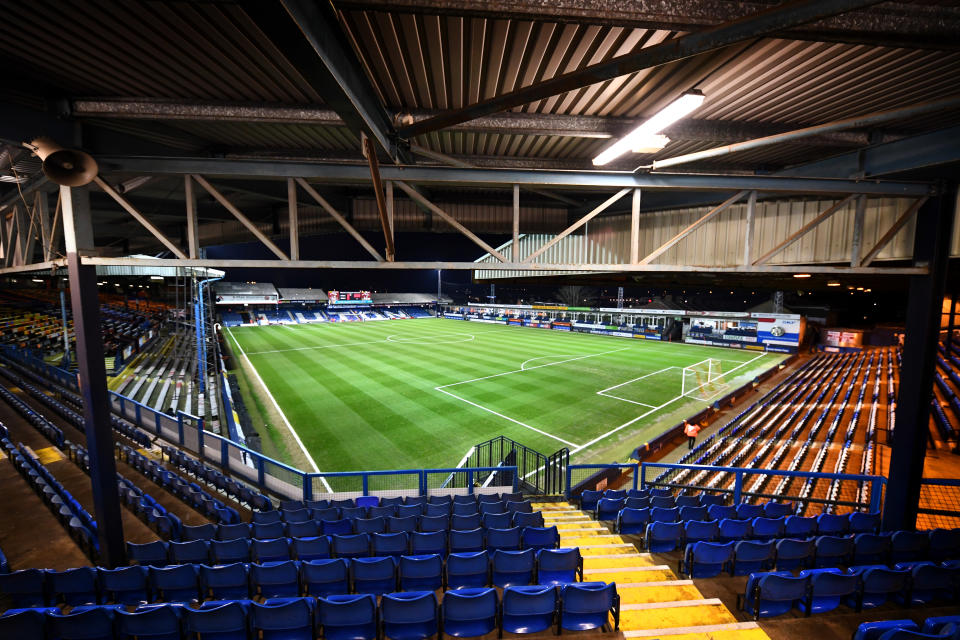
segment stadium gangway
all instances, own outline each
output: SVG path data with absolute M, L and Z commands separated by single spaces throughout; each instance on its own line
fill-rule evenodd
M 742 502 L 743 498 L 761 498 L 832 504 L 836 506 L 848 506 L 857 509 L 867 509 L 871 512 L 880 511 L 881 505 L 882 489 L 887 480 L 881 476 L 872 475 L 840 474 L 820 472 L 762 469 L 751 469 L 735 467 L 717 467 L 702 465 L 682 465 L 670 463 L 644 462 L 640 464 L 639 483 L 641 489 L 649 487 L 664 487 L 695 490 L 703 490 L 728 494 L 732 494 L 734 504 Z M 743 489 L 745 476 L 765 475 L 807 479 L 847 480 L 857 482 L 869 482 L 871 486 L 870 503 L 835 501 L 808 497 L 800 499 L 795 496 L 749 492 Z M 713 487 L 705 487 L 654 481 L 646 482 L 648 468 L 651 472 L 661 469 L 690 469 L 722 471 L 734 474 L 735 481 L 733 489 L 724 489 Z

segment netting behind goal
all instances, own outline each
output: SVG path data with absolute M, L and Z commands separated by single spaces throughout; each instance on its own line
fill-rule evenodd
M 723 372 L 721 360 L 710 358 L 683 368 L 682 373 L 682 387 L 681 394 L 685 396 L 696 397 L 707 399 L 726 388 L 726 383 Z

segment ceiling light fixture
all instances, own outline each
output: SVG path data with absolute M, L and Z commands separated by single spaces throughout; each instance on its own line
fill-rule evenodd
M 838 281 L 831 281 L 827 282 L 827 287 L 838 287 L 842 284 Z
M 810 278 L 812 274 L 806 273 L 797 273 L 792 275 L 794 276 L 792 277 L 800 279 L 805 278 Z
M 705 98 L 704 94 L 697 90 L 692 90 L 685 93 L 595 157 L 592 162 L 596 166 L 603 166 L 630 151 L 639 152 L 649 152 L 661 149 L 670 141 L 666 136 L 658 135 L 663 130 L 701 106 Z

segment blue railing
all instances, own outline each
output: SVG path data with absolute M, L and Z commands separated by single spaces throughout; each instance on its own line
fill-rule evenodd
M 653 487 L 673 487 L 694 488 L 721 493 L 730 493 L 735 504 L 741 502 L 743 497 L 764 497 L 790 499 L 805 501 L 828 502 L 853 506 L 868 507 L 870 511 L 880 511 L 884 486 L 887 480 L 881 476 L 801 471 L 758 469 L 734 467 L 725 467 L 706 465 L 695 465 L 649 462 L 644 462 L 640 464 L 639 476 L 640 488 Z M 857 482 L 869 482 L 871 486 L 869 505 L 858 503 L 847 503 L 840 501 L 815 500 L 806 498 L 800 499 L 795 496 L 777 496 L 769 494 L 756 494 L 743 491 L 744 477 L 758 475 L 793 477 L 808 479 L 824 479 Z M 675 484 L 668 481 L 646 481 L 647 468 L 661 470 L 666 469 L 717 472 L 726 472 L 734 475 L 734 485 L 732 489 L 726 489 L 714 487 L 692 487 L 686 484 Z
M 589 464 L 567 465 L 565 479 L 565 495 L 568 499 L 578 495 L 581 490 L 603 488 L 611 476 L 619 476 L 624 469 L 632 472 L 632 489 L 638 489 L 638 463 L 612 463 L 610 464 Z

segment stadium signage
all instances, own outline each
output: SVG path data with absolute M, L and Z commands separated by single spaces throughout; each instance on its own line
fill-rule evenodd
M 345 304 L 349 305 L 364 304 L 372 304 L 372 297 L 370 291 L 360 291 L 350 292 L 344 291 L 332 290 L 328 292 L 328 304 L 332 305 Z

